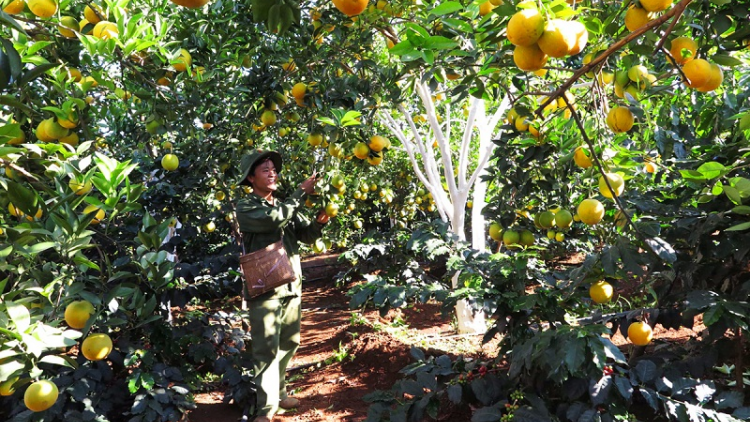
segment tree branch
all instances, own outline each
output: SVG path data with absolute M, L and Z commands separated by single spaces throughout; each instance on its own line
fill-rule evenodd
M 638 38 L 650 30 L 660 26 L 674 16 L 679 17 L 692 0 L 682 0 L 669 11 L 660 17 L 649 22 L 618 41 L 596 57 L 590 62 L 579 69 L 551 95 L 541 104 L 535 112 L 538 116 L 542 116 L 544 107 L 560 96 L 566 91 L 582 76 L 602 63 L 611 55 L 630 42 Z

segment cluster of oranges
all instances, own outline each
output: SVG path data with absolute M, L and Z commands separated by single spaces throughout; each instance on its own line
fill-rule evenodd
M 507 38 L 515 47 L 513 55 L 514 62 L 519 69 L 526 71 L 538 71 L 545 66 L 549 57 L 558 58 L 579 54 L 585 47 L 588 41 L 588 32 L 584 25 L 577 21 L 568 21 L 560 19 L 547 19 L 534 5 L 532 1 L 518 5 L 526 8 L 513 15 L 508 23 L 507 30 Z

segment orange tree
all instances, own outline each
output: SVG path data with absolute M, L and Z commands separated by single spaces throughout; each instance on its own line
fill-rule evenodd
M 239 157 L 250 148 L 278 148 L 287 162 L 285 185 L 290 189 L 315 169 L 324 174 L 319 197 L 309 205 L 337 212 L 329 238 L 344 246 L 351 233 L 401 223 L 415 215 L 418 209 L 394 198 L 397 182 L 386 176 L 388 171 L 404 171 L 385 143 L 370 147 L 366 156 L 354 159 L 353 146 L 378 134 L 369 124 L 378 97 L 388 98 L 389 74 L 374 58 L 381 53 L 352 21 L 330 6 L 318 10 L 304 5 L 305 21 L 299 23 L 300 7 L 234 2 L 122 2 L 61 1 L 3 2 L 0 71 L 2 114 L 2 243 L 0 380 L 3 393 L 2 416 L 18 420 L 38 419 L 40 411 L 51 419 L 96 417 L 110 419 L 125 415 L 130 420 L 176 420 L 190 407 L 189 391 L 198 387 L 200 374 L 213 370 L 230 386 L 227 398 L 252 404 L 252 384 L 248 382 L 247 357 L 242 354 L 245 333 L 232 328 L 234 314 L 200 318 L 193 314 L 175 319 L 171 306 L 239 292 L 232 204 L 248 192 L 235 186 Z M 411 191 L 405 176 L 397 186 Z M 46 379 L 58 386 L 54 393 Z
M 426 415 L 437 417 L 444 401 L 469 401 L 484 407 L 474 413 L 474 420 L 612 420 L 622 418 L 696 420 L 740 420 L 749 417 L 744 393 L 748 320 L 748 249 L 742 244 L 748 229 L 747 115 L 748 35 L 747 4 L 723 2 L 508 2 L 495 8 L 472 27 L 461 27 L 463 35 L 477 29 L 482 50 L 493 57 L 482 74 L 465 76 L 462 88 L 486 96 L 488 82 L 509 80 L 501 95 L 510 95 L 513 105 L 496 148 L 490 179 L 495 196 L 485 211 L 503 227 L 490 233 L 503 243 L 501 253 L 491 256 L 463 252 L 448 262 L 468 280 L 460 294 L 475 298 L 496 320 L 485 339 L 503 334 L 498 360 L 487 362 L 452 362 L 415 352 L 418 362 L 404 371 L 410 378 L 394 386 L 393 396 L 374 394 L 371 420 L 419 419 Z M 698 313 L 707 328 L 704 338 L 688 350 L 677 344 L 652 348 L 653 328 L 692 327 Z M 575 250 L 583 252 L 581 262 L 569 271 L 546 271 L 543 262 Z M 446 57 L 412 42 L 407 61 Z M 615 347 L 610 337 L 618 331 L 632 343 L 628 349 Z M 582 23 L 588 46 L 580 49 Z M 447 2 L 456 10 L 465 10 L 459 2 Z M 441 29 L 457 21 L 444 17 Z

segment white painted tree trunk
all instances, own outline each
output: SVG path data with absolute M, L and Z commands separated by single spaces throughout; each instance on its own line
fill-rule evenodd
M 485 171 L 493 149 L 492 138 L 498 124 L 510 105 L 508 97 L 504 98 L 491 116 L 487 116 L 485 101 L 472 97 L 468 98 L 469 112 L 464 125 L 458 157 L 454 157 L 452 150 L 450 102 L 441 104 L 445 110 L 443 123 L 439 122 L 432 91 L 426 83 L 417 83 L 415 88 L 427 116 L 427 126 L 418 127 L 410 114 L 402 104 L 397 106 L 400 113 L 398 122 L 390 113 L 381 112 L 380 117 L 385 125 L 404 147 L 417 177 L 432 195 L 437 209 L 442 220 L 451 224 L 451 229 L 460 242 L 466 241 L 465 226 L 467 200 L 473 186 L 473 204 L 471 221 L 472 247 L 482 251 L 486 249 L 485 234 L 485 220 L 481 213 L 484 204 L 487 187 L 479 178 Z M 455 308 L 459 333 L 481 333 L 487 329 L 484 312 L 475 312 L 467 301 L 460 301 Z M 469 174 L 472 144 L 476 145 L 477 140 L 478 144 L 476 168 Z M 441 158 L 439 163 L 431 141 L 434 135 Z M 460 274 L 455 274 L 452 280 L 452 287 L 457 289 Z M 442 188 L 441 169 L 449 189 Z M 457 166 L 454 172 L 454 158 Z

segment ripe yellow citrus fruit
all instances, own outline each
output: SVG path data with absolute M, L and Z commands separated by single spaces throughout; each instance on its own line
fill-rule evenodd
M 610 185 L 614 191 L 617 196 L 620 196 L 624 192 L 625 184 L 624 180 L 622 176 L 616 173 L 605 173 Z M 606 182 L 604 176 L 600 176 L 599 181 L 599 188 L 600 192 L 604 197 L 611 198 L 613 197 L 612 191 L 608 187 Z
M 338 205 L 332 202 L 330 202 L 326 205 L 325 210 L 325 212 L 328 217 L 332 218 L 337 216 L 338 215 L 339 207 Z
M 74 111 L 71 111 L 66 118 L 56 118 L 59 125 L 67 129 L 72 129 L 78 126 L 79 120 L 78 113 Z
M 226 196 L 225 192 L 221 191 L 219 191 L 215 193 L 215 196 L 216 200 L 221 201 L 223 201 L 226 197 Z
M 574 155 L 574 160 L 575 164 L 582 168 L 588 168 L 594 164 L 587 154 L 587 148 L 580 146 L 575 149 Z
M 58 387 L 52 382 L 48 380 L 41 380 L 31 384 L 24 394 L 24 403 L 28 409 L 34 412 L 39 412 L 47 410 L 55 404 L 59 394 Z
M 559 242 L 560 242 L 564 241 L 565 237 L 564 233 L 560 232 L 556 232 L 558 233 L 555 233 L 555 240 Z
M 573 216 L 571 212 L 567 210 L 559 210 L 554 216 L 554 222 L 557 227 L 564 229 L 570 227 L 573 221 Z
M 0 396 L 10 396 L 14 394 L 15 390 L 15 388 L 13 388 L 13 384 L 18 380 L 18 377 L 12 377 L 1 383 L 0 384 Z
M 25 8 L 26 4 L 25 0 L 14 0 L 9 3 L 3 9 L 4 12 L 13 15 L 23 12 L 24 8 Z
M 60 34 L 67 38 L 75 38 L 76 36 L 75 31 L 79 31 L 79 24 L 77 20 L 73 17 L 69 16 L 64 16 L 60 19 L 60 23 L 58 27 Z
M 695 59 L 688 62 L 683 66 L 682 71 L 688 80 L 687 85 L 693 88 L 699 88 L 707 83 L 711 75 L 711 64 L 704 59 Z
M 214 222 L 212 220 L 204 225 L 204 230 L 209 233 L 215 231 L 216 227 Z
M 276 114 L 271 110 L 267 109 L 262 114 L 260 118 L 263 125 L 266 126 L 271 126 L 275 124 L 277 120 Z
M 626 107 L 613 107 L 607 115 L 607 123 L 611 130 L 616 133 L 621 133 L 629 131 L 634 126 L 634 117 L 631 111 Z
M 343 153 L 343 149 L 340 144 L 335 143 L 332 143 L 328 144 L 328 153 L 333 157 L 339 158 L 341 157 Z
M 685 36 L 676 38 L 671 42 L 671 46 L 669 50 L 676 63 L 682 65 L 690 61 L 695 57 L 698 47 L 697 43 L 691 38 Z
M 60 143 L 67 144 L 74 147 L 78 145 L 79 141 L 79 137 L 77 133 L 73 132 L 72 132 L 67 136 L 63 137 L 58 140 Z
M 93 36 L 100 39 L 105 40 L 115 38 L 119 35 L 119 31 L 116 23 L 111 22 L 107 21 L 99 21 L 94 27 L 93 32 Z
M 652 173 L 656 172 L 656 166 L 654 163 L 648 162 L 646 164 L 645 162 L 644 168 L 647 173 Z
M 376 166 L 382 163 L 383 159 L 383 154 L 380 152 L 374 152 L 374 153 L 366 158 L 367 162 L 371 165 Z
M 66 322 L 71 328 L 78 329 L 83 329 L 95 310 L 93 305 L 89 301 L 83 300 L 71 302 L 65 309 L 64 317 Z M 87 213 L 85 209 L 83 213 Z M 103 214 L 103 210 L 100 210 Z
M 632 32 L 646 24 L 654 18 L 653 14 L 642 8 L 634 6 L 630 6 L 627 11 L 625 17 L 625 25 L 628 30 Z
M 591 298 L 595 303 L 599 304 L 606 303 L 610 301 L 613 295 L 614 291 L 612 285 L 603 280 L 592 284 L 589 290 L 589 294 Z
M 544 32 L 545 26 L 545 17 L 536 9 L 525 9 L 514 14 L 509 21 L 507 27 L 507 36 L 509 41 L 516 46 L 523 46 L 528 47 L 535 45 Z
M 711 62 L 710 67 L 710 74 L 708 79 L 705 84 L 701 86 L 696 88 L 699 92 L 709 92 L 714 90 L 720 86 L 724 78 L 721 68 L 717 65 Z
M 92 24 L 96 24 L 103 20 L 107 18 L 107 16 L 99 5 L 93 4 L 91 5 L 87 5 L 84 9 L 84 17 L 88 22 Z
M 318 133 L 313 133 L 309 135 L 308 134 L 307 140 L 309 144 L 310 145 L 314 147 L 320 146 L 323 141 L 323 135 Z
M 185 49 L 180 49 L 179 55 L 172 64 L 175 70 L 182 72 L 186 70 L 188 66 L 192 65 L 192 57 L 189 52 Z
M 646 323 L 638 321 L 631 324 L 628 328 L 628 337 L 631 342 L 635 345 L 640 346 L 644 346 L 650 343 L 653 338 L 653 331 L 651 327 Z
M 520 239 L 520 235 L 518 232 L 511 230 L 507 230 L 503 232 L 503 242 L 506 246 L 507 247 L 512 247 L 519 244 Z
M 588 39 L 588 31 L 585 26 L 585 25 L 580 22 L 576 21 L 569 21 L 568 25 L 570 29 L 574 34 L 575 40 L 573 47 L 569 50 L 568 55 L 576 55 L 582 52 L 585 47 L 586 47 Z
M 545 211 L 540 213 L 538 218 L 538 222 L 541 228 L 548 229 L 554 226 L 555 222 L 555 215 L 550 211 Z
M 68 185 L 73 192 L 77 195 L 84 195 L 88 193 L 92 190 L 93 186 L 90 181 L 83 182 L 75 179 L 71 179 Z
M 605 211 L 601 202 L 595 199 L 585 199 L 579 205 L 577 209 L 577 213 L 582 223 L 589 225 L 594 225 L 599 223 L 603 218 Z
M 549 240 L 554 240 L 556 235 L 556 232 L 552 230 L 548 230 L 546 235 Z
M 81 345 L 81 351 L 86 359 L 93 361 L 97 361 L 105 359 L 110 354 L 113 349 L 113 344 L 111 339 L 107 334 L 101 333 L 97 333 L 88 335 Z
M 649 69 L 642 65 L 634 65 L 628 69 L 627 75 L 630 80 L 634 82 L 638 82 L 642 81 L 647 80 L 649 74 L 648 70 Z
M 291 91 L 292 96 L 296 99 L 303 99 L 305 95 L 307 89 L 307 85 L 306 84 L 302 82 L 298 82 L 298 83 L 294 85 Z
M 502 241 L 502 232 L 503 232 L 502 228 L 498 223 L 494 222 L 490 225 L 489 230 L 489 236 L 494 240 L 498 242 Z
M 520 116 L 515 119 L 514 125 L 517 131 L 524 132 L 529 130 L 529 124 L 527 119 L 523 116 Z
M 355 146 L 353 150 L 353 154 L 358 158 L 361 159 L 365 159 L 369 156 L 370 151 L 369 147 L 363 142 L 358 142 Z
M 185 7 L 193 9 L 202 7 L 203 6 L 208 3 L 209 0 L 170 0 L 175 4 Z
M 27 4 L 32 13 L 37 16 L 43 18 L 48 18 L 54 15 L 57 11 L 58 5 L 56 0 L 29 0 Z
M 488 0 L 480 4 L 479 8 L 479 12 L 480 16 L 484 16 L 488 14 L 493 10 L 495 6 Z
M 513 53 L 513 58 L 514 62 L 518 68 L 524 71 L 537 71 L 544 67 L 548 58 L 547 54 L 542 51 L 537 44 L 533 44 L 530 46 L 516 46 Z
M 650 12 L 659 12 L 668 9 L 673 4 L 673 0 L 641 0 L 640 3 L 643 8 Z
M 358 15 L 364 11 L 367 7 L 369 0 L 333 0 L 334 6 L 340 11 L 346 15 L 350 17 Z
M 164 169 L 168 171 L 173 171 L 177 169 L 179 165 L 179 158 L 174 154 L 165 154 L 161 161 L 161 164 Z
M 557 58 L 566 57 L 576 44 L 576 33 L 567 21 L 559 19 L 554 19 L 547 22 L 542 35 L 538 41 L 538 45 L 541 50 L 549 56 Z
M 91 224 L 98 224 L 101 220 L 105 218 L 105 214 L 106 215 L 104 210 L 97 207 L 96 205 L 90 204 L 84 208 L 83 213 L 86 215 L 92 213 L 96 213 L 94 218 L 91 220 Z
M 390 146 L 390 141 L 386 138 L 379 135 L 375 135 L 370 138 L 368 145 L 369 149 L 373 151 L 378 152 Z

